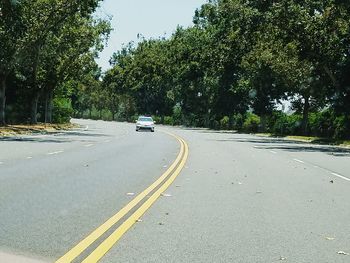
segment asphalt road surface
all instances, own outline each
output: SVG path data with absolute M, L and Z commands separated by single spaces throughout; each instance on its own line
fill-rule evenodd
M 327 263 L 350 262 L 350 150 L 327 146 L 314 145 L 248 135 L 210 131 L 202 129 L 185 129 L 156 126 L 156 132 L 136 132 L 133 124 L 80 120 L 76 120 L 83 128 L 47 135 L 36 135 L 0 139 L 0 262 L 55 262 L 89 234 L 126 205 L 161 176 L 174 162 L 182 148 L 178 140 L 165 132 L 176 134 L 185 140 L 189 147 L 189 156 L 185 165 L 175 181 L 144 215 L 121 238 L 99 262 L 262 262 Z M 73 262 L 80 262 L 116 229 L 112 229 L 99 239 Z

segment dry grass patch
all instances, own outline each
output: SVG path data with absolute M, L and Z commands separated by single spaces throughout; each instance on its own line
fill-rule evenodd
M 80 127 L 78 126 L 80 125 L 70 123 L 62 124 L 50 124 L 38 123 L 40 124 L 32 125 L 27 124 L 11 125 L 7 125 L 3 127 L 0 127 L 0 136 L 12 136 L 20 134 L 46 133 L 55 132 L 61 130 L 67 130 Z

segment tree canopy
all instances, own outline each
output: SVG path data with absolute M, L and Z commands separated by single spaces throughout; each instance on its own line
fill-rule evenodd
M 169 39 L 143 39 L 138 45 L 132 45 L 113 56 L 111 69 L 107 72 L 103 82 L 105 87 L 113 87 L 113 94 L 127 94 L 136 104 L 135 113 L 169 116 L 173 118 L 172 122 L 190 125 L 217 127 L 225 117 L 233 124 L 239 115 L 246 115 L 250 112 L 258 115 L 263 120 L 277 114 L 282 101 L 289 100 L 296 115 L 300 113 L 301 119 L 295 125 L 299 126 L 300 133 L 309 133 L 309 116 L 314 112 L 331 111 L 335 119 L 341 115 L 344 120 L 343 127 L 349 126 L 350 92 L 349 72 L 350 6 L 347 1 L 327 0 L 309 0 L 303 1 L 291 0 L 252 1 L 238 0 L 211 0 L 195 11 L 193 20 L 194 25 L 188 28 L 178 28 Z
M 63 92 L 61 88 L 66 87 L 65 82 L 74 79 L 79 79 L 85 76 L 81 69 L 93 64 L 86 59 L 94 60 L 102 46 L 103 40 L 107 38 L 111 28 L 108 21 L 96 19 L 93 15 L 100 1 L 96 0 L 74 0 L 70 1 L 60 0 L 37 0 L 33 1 L 25 0 L 17 1 L 5 0 L 0 2 L 0 37 L 1 41 L 0 56 L 0 123 L 4 125 L 6 120 L 5 113 L 9 113 L 9 121 L 26 121 L 29 117 L 32 124 L 38 121 L 38 107 L 42 106 L 39 101 L 45 101 L 44 109 L 45 121 L 52 122 L 52 104 L 56 90 L 62 98 L 67 95 L 68 91 Z M 6 102 L 10 103 L 11 107 L 6 107 Z M 11 111 L 12 107 L 16 109 Z

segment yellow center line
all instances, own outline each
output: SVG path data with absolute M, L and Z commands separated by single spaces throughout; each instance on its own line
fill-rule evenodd
M 118 212 L 109 219 L 76 245 L 64 255 L 54 263 L 67 263 L 71 262 L 76 258 L 114 225 L 137 205 L 148 195 L 162 183 L 173 171 L 178 165 L 182 159 L 186 147 L 183 141 L 178 137 L 174 135 L 170 134 L 174 137 L 179 141 L 181 146 L 180 151 L 177 157 L 174 162 L 165 173 L 150 186 L 136 197 Z
M 188 146 L 186 142 L 180 139 L 185 146 L 185 152 L 180 164 L 175 171 L 170 177 L 157 191 L 153 193 L 151 197 L 144 202 L 140 208 L 139 208 L 125 221 L 105 240 L 82 262 L 85 263 L 95 263 L 99 261 L 116 243 L 138 220 L 155 202 L 168 187 L 172 184 L 183 168 L 187 160 L 188 156 Z

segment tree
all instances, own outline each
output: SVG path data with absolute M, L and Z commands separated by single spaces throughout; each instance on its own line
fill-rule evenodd
M 19 47 L 19 40 L 22 36 L 24 29 L 21 17 L 22 8 L 22 4 L 20 2 L 7 0 L 0 1 L 0 125 L 5 125 L 6 121 L 5 120 L 6 93 L 7 83 L 7 78 L 12 71 L 15 66 L 17 62 L 16 53 Z

